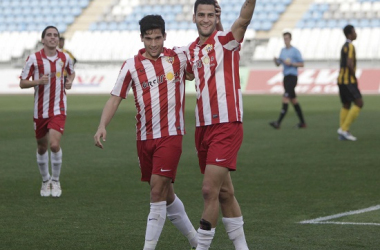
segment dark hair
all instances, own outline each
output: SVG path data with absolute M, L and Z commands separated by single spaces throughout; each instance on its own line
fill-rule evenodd
M 354 28 L 354 26 L 352 25 L 346 25 L 343 30 L 344 33 L 347 39 L 348 35 L 349 35 L 351 34 Z
M 291 39 L 292 37 L 292 36 L 290 32 L 285 32 L 284 31 L 283 36 L 288 35 Z
M 60 37 L 59 40 L 61 41 L 65 41 L 65 38 L 64 37 Z
M 194 5 L 194 13 L 195 15 L 199 4 L 210 5 L 214 5 L 215 7 L 216 2 L 215 4 L 215 0 L 196 0 L 195 4 Z
M 51 28 L 52 28 L 56 29 L 58 33 L 58 37 L 60 37 L 60 34 L 58 30 L 55 26 L 47 26 L 43 31 L 41 36 L 42 40 L 45 36 L 47 30 Z
M 148 30 L 159 29 L 161 30 L 162 35 L 165 35 L 165 22 L 162 17 L 161 15 L 148 15 L 144 17 L 139 21 L 140 28 L 140 32 L 142 36 L 144 36 Z

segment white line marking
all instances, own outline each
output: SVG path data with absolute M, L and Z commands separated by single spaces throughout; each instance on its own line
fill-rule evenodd
M 329 221 L 325 221 L 323 222 L 318 222 L 308 223 L 311 224 L 331 224 L 348 225 L 367 225 L 380 226 L 380 223 L 364 223 L 348 222 L 339 222 Z
M 378 210 L 380 209 L 380 205 L 375 205 L 377 206 L 374 206 L 363 209 L 351 211 L 346 212 L 324 217 L 320 217 L 315 219 L 302 221 L 298 223 L 305 224 L 315 224 L 320 223 L 323 221 L 325 221 L 333 219 L 351 215 L 364 213 L 367 212 Z M 331 223 L 334 224 L 336 223 Z M 373 223 L 376 224 L 378 223 Z

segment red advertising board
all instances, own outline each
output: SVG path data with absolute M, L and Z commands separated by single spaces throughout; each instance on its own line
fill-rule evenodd
M 338 74 L 338 69 L 305 69 L 299 71 L 298 84 L 295 91 L 299 94 L 334 94 L 338 93 L 338 88 L 336 82 Z M 248 78 L 246 88 L 244 93 L 249 94 L 276 94 L 283 93 L 283 87 L 282 83 L 283 79 L 283 75 L 281 70 L 261 70 L 251 69 Z M 357 69 L 357 76 L 359 84 L 359 88 L 363 94 L 380 94 L 380 69 Z

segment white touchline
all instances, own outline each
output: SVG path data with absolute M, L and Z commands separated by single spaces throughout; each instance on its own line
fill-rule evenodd
M 380 223 L 363 223 L 357 222 L 359 223 L 355 222 L 342 222 L 326 221 L 322 221 L 324 222 L 320 222 L 310 223 L 311 224 L 330 224 L 347 225 L 369 225 L 380 226 Z
M 380 223 L 350 223 L 352 222 L 347 223 L 339 222 L 340 223 L 326 222 L 327 221 L 333 219 L 351 215 L 364 213 L 367 212 L 378 210 L 380 209 L 380 205 L 375 205 L 377 206 L 374 206 L 363 209 L 351 211 L 346 212 L 333 215 L 324 217 L 320 217 L 315 219 L 302 221 L 298 223 L 305 224 L 316 224 L 320 223 L 331 224 L 359 224 L 364 225 L 362 224 L 368 225 L 366 224 L 375 225 L 380 225 Z

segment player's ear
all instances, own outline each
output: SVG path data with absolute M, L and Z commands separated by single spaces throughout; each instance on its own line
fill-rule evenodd
M 166 41 L 166 34 L 167 36 L 166 32 L 163 37 L 163 40 Z
M 141 42 L 143 42 L 143 35 L 140 34 Z

